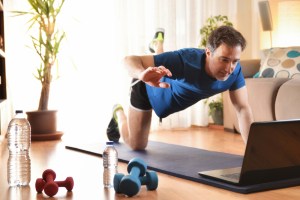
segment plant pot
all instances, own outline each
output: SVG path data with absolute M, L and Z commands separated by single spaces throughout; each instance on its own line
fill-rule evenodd
M 48 110 L 44 111 L 34 111 L 26 112 L 27 116 L 27 118 L 31 126 L 31 139 L 34 140 L 51 140 L 60 139 L 63 133 L 61 132 L 56 130 L 57 128 L 57 111 L 55 110 Z
M 219 125 L 223 125 L 223 110 L 221 109 L 216 109 L 212 111 L 211 114 L 213 120 L 215 124 Z

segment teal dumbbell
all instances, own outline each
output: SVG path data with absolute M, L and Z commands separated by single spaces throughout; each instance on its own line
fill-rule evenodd
M 125 176 L 124 174 L 118 173 L 114 176 L 114 188 L 117 194 L 118 193 L 122 193 L 130 197 L 135 195 L 139 192 L 141 185 L 146 185 L 148 190 L 154 190 L 157 188 L 158 184 L 158 178 L 156 173 L 154 172 L 150 172 L 146 171 L 147 167 L 146 163 L 141 159 L 137 158 L 135 158 L 130 161 L 128 165 L 127 170 L 129 174 Z
M 156 190 L 158 186 L 158 177 L 156 172 L 152 171 L 147 171 L 145 176 L 139 178 L 141 184 L 139 185 L 146 185 L 147 190 Z M 137 194 L 140 189 L 141 188 L 135 189 L 137 188 L 129 190 L 131 191 L 125 190 L 127 191 L 122 191 L 120 187 L 120 184 L 122 180 L 125 175 L 121 173 L 117 173 L 114 177 L 114 188 L 117 194 L 118 193 L 122 193 L 127 195 L 128 196 L 132 196 L 136 194 Z M 125 189 L 123 188 L 122 188 L 123 190 Z
M 139 177 L 143 177 L 145 175 L 147 167 L 146 163 L 141 159 L 139 158 L 134 158 L 129 161 L 127 168 L 129 175 L 116 174 L 114 178 L 114 187 L 116 192 L 119 193 L 123 193 L 127 195 L 128 196 L 132 196 L 138 193 L 139 189 L 140 191 L 141 183 Z

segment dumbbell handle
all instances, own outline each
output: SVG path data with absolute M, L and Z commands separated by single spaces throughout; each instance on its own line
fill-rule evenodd
M 54 181 L 53 177 L 54 176 L 48 175 L 46 179 L 46 182 L 53 182 Z
M 72 177 L 68 177 L 63 181 L 55 181 L 56 184 L 60 187 L 64 187 L 69 191 L 71 191 L 73 189 L 74 183 L 74 182 Z
M 139 178 L 141 183 L 141 185 L 145 185 L 149 183 L 149 181 L 146 176 L 141 177 Z
M 54 181 L 56 177 L 56 173 L 52 170 L 50 169 L 48 169 L 44 171 L 42 177 L 45 181 L 46 182 L 50 182 Z
M 132 167 L 132 168 L 129 174 L 131 175 L 129 176 L 137 177 L 138 178 L 140 174 L 140 169 L 137 167 Z

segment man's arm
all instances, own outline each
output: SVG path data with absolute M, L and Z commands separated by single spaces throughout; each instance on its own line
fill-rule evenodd
M 153 55 L 148 55 L 146 56 L 126 56 L 123 61 L 125 69 L 128 71 L 129 76 L 134 78 L 139 79 L 139 75 L 150 66 L 154 66 L 154 60 Z
M 244 142 L 247 143 L 248 136 L 249 134 L 250 126 L 254 120 L 253 119 L 252 111 L 250 105 L 249 105 L 247 89 L 245 85 L 244 87 L 241 88 L 233 91 L 229 91 L 230 97 L 234 107 L 236 111 L 240 129 L 241 135 L 243 139 Z
M 160 82 L 160 80 L 163 76 L 167 75 L 168 76 L 172 76 L 171 72 L 163 66 L 155 67 L 154 64 L 154 59 L 153 55 L 148 55 L 146 56 L 128 56 L 124 58 L 124 65 L 128 72 L 129 76 L 141 80 L 150 85 L 156 87 L 160 87 L 165 88 L 169 87 L 169 83 Z

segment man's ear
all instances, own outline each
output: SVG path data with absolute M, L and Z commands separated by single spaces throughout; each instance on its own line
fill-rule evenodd
M 205 50 L 206 57 L 208 57 L 212 54 L 211 53 L 210 49 L 206 47 Z

